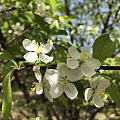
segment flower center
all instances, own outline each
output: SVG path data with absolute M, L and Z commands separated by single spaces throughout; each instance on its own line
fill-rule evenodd
M 83 60 L 87 60 L 92 57 L 88 54 L 83 52 L 82 52 L 80 56 L 80 60 L 85 61 Z
M 104 90 L 96 90 L 95 93 L 102 98 L 104 98 Z
M 60 80 L 60 84 L 63 85 L 67 84 L 69 80 L 68 80 L 67 76 L 63 77 L 60 77 L 59 80 Z
M 41 42 L 40 45 L 38 43 L 34 42 L 33 41 L 33 46 L 34 44 L 36 54 L 37 54 L 41 53 L 44 47 L 44 46 Z
M 39 92 L 42 88 L 43 87 L 42 83 L 40 83 L 34 82 L 32 86 L 34 87 L 30 89 L 33 91 Z

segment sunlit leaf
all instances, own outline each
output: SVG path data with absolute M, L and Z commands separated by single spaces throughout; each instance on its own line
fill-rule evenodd
M 110 38 L 108 34 L 104 34 L 102 35 L 95 40 L 93 47 L 93 57 L 98 59 L 102 62 L 103 61 L 107 58 L 112 56 L 114 54 L 116 46 L 116 44 L 110 40 Z
M 12 101 L 12 96 L 11 83 L 10 79 L 12 71 L 11 73 L 10 71 L 4 79 L 2 84 L 3 92 L 3 99 L 2 108 L 2 112 L 3 120 L 8 120 L 9 118 L 10 113 L 11 109 Z

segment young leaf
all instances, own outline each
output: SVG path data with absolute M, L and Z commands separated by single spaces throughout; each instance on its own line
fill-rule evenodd
M 108 34 L 104 34 L 102 35 L 96 39 L 93 45 L 93 57 L 98 59 L 102 62 L 107 58 L 112 56 L 115 51 L 116 45 L 115 43 L 111 41 L 109 35 Z
M 52 11 L 53 12 L 54 12 L 55 8 L 56 1 L 54 0 L 48 0 L 48 2 Z
M 112 82 L 111 81 L 110 86 L 108 89 L 108 92 L 113 100 L 119 108 L 120 106 L 120 92 L 116 85 Z
M 2 73 L 3 79 L 10 71 L 14 70 L 15 66 L 16 67 L 14 63 L 10 61 L 10 62 L 7 63 L 3 69 Z
M 10 71 L 4 79 L 2 84 L 3 92 L 3 99 L 2 108 L 2 112 L 3 120 L 8 120 L 9 118 L 10 113 L 11 109 L 12 101 L 12 95 L 11 84 L 10 79 L 12 71 L 11 73 Z

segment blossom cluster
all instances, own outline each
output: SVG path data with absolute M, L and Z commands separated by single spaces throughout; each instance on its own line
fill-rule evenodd
M 56 69 L 46 69 L 46 71 L 44 77 L 42 77 L 42 75 L 40 71 L 40 66 L 36 65 L 33 68 L 34 73 L 36 78 L 38 81 L 39 82 L 34 82 L 33 85 L 34 87 L 32 88 L 33 92 L 35 90 L 37 94 L 42 94 L 44 90 L 45 97 L 46 96 L 52 103 L 54 98 L 59 98 L 57 97 L 61 96 L 64 92 L 68 98 L 73 99 L 77 97 L 78 93 L 78 91 L 74 83 L 75 82 L 81 80 L 82 77 L 84 76 L 88 77 L 92 77 L 92 80 L 90 82 L 90 87 L 86 89 L 84 94 L 85 96 L 85 100 L 87 101 L 92 98 L 93 102 L 96 107 L 102 107 L 104 106 L 103 97 L 105 91 L 110 85 L 109 80 L 107 79 L 102 79 L 99 77 L 94 77 L 92 76 L 96 74 L 96 69 L 99 69 L 101 64 L 99 60 L 92 57 L 92 55 L 90 51 L 90 48 L 86 47 L 82 47 L 81 50 L 81 54 L 76 48 L 72 46 L 68 48 L 68 53 L 70 57 L 68 59 L 67 57 L 66 63 L 58 63 Z M 23 42 L 23 47 L 29 52 L 24 55 L 25 60 L 29 62 L 36 63 L 37 59 L 38 60 L 47 64 L 53 60 L 53 56 L 49 56 L 45 54 L 49 53 L 52 50 L 53 44 L 52 42 L 47 42 L 44 46 L 42 43 L 38 44 L 35 40 L 32 41 L 28 39 L 24 39 Z
M 15 35 L 20 35 L 23 30 L 24 30 L 24 26 L 22 25 L 18 22 L 16 24 L 11 26 L 12 29 L 7 32 L 11 34 L 12 33 Z

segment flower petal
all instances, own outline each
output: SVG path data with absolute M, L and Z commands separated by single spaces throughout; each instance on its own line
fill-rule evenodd
M 68 58 L 67 61 L 67 66 L 72 69 L 74 69 L 79 66 L 79 61 L 76 59 L 72 58 Z
M 99 69 L 101 64 L 99 60 L 94 58 L 90 58 L 90 59 L 86 61 L 86 64 L 92 68 L 95 69 Z
M 110 83 L 108 79 L 103 79 L 99 81 L 98 84 L 97 89 L 100 90 L 104 90 L 110 86 Z
M 95 73 L 96 75 L 95 69 L 94 69 L 87 64 L 85 63 L 87 62 L 81 64 L 81 69 L 84 75 L 88 77 L 92 77 Z
M 44 86 L 48 89 L 50 89 L 51 86 L 48 80 L 45 79 L 45 76 L 43 80 Z
M 94 77 L 90 82 L 90 87 L 94 89 L 96 89 L 98 83 L 99 77 Z
M 40 83 L 42 79 L 42 76 L 40 71 L 36 71 L 38 72 L 34 72 L 36 78 L 39 82 Z
M 44 88 L 44 93 L 46 97 L 47 97 L 50 102 L 53 102 L 53 98 L 52 97 L 49 93 L 49 90 L 46 88 Z
M 64 90 L 68 98 L 73 99 L 77 97 L 78 93 L 78 92 L 74 84 L 73 83 L 69 83 L 64 86 Z
M 69 69 L 68 79 L 72 82 L 77 81 L 81 79 L 83 75 L 80 67 L 78 67 L 74 69 Z
M 84 97 L 85 95 L 85 100 L 88 101 L 91 97 L 93 93 L 93 92 L 92 88 L 87 88 L 85 91 Z
M 58 64 L 57 65 L 57 69 L 59 73 L 59 77 L 63 77 L 68 76 L 69 72 L 69 68 L 68 68 L 66 63 L 60 63 Z
M 46 43 L 43 48 L 42 51 L 42 53 L 46 54 L 46 53 L 50 52 L 53 46 L 53 44 L 51 43 Z
M 80 59 L 80 54 L 75 47 L 72 46 L 68 48 L 68 52 L 71 57 L 75 59 Z
M 38 58 L 37 54 L 34 52 L 29 52 L 24 55 L 24 59 L 29 62 L 35 62 Z
M 31 40 L 27 39 L 24 39 L 22 43 L 24 48 L 28 51 L 35 51 L 35 48 Z
M 62 95 L 64 91 L 63 86 L 59 84 L 53 87 L 51 87 L 49 92 L 52 97 L 55 98 L 56 98 Z
M 82 70 L 85 76 L 86 75 L 87 77 L 91 77 L 95 74 L 97 73 L 94 71 L 100 67 L 100 61 L 94 58 L 89 58 L 91 59 L 87 60 L 83 63 L 81 65 Z
M 50 57 L 44 54 L 39 54 L 39 57 L 42 62 L 47 63 L 51 62 L 53 59 L 53 57 Z
M 36 89 L 36 93 L 39 95 L 43 93 L 43 88 L 41 88 L 38 92 Z
M 58 82 L 58 71 L 53 69 L 47 69 L 45 74 L 44 79 L 48 80 L 51 86 L 55 86 Z
M 88 47 L 82 47 L 81 49 L 81 53 L 85 53 L 91 55 L 90 50 L 90 48 Z
M 102 101 L 101 97 L 96 94 L 93 94 L 93 102 L 96 107 L 99 108 L 104 106 L 104 102 Z

